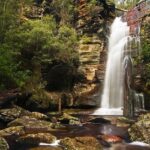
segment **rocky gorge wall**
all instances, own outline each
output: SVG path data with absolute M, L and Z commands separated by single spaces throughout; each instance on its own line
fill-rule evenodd
M 149 49 L 150 39 L 149 34 L 150 28 L 149 23 L 150 25 L 150 16 L 148 15 L 143 18 L 141 26 L 141 44 L 139 57 L 137 57 L 133 60 L 135 60 L 135 76 L 134 81 L 135 85 L 134 86 L 137 91 L 140 92 L 144 93 L 145 101 L 145 105 L 146 109 L 149 109 L 150 104 L 150 100 L 149 99 L 150 95 L 149 78 L 150 80 L 149 75 L 149 59 L 147 59 L 149 55 Z
M 25 106 L 33 111 L 47 109 L 52 110 L 57 109 L 59 104 L 63 107 L 69 106 L 74 106 L 78 107 L 82 106 L 89 107 L 94 107 L 98 106 L 100 93 L 101 89 L 103 85 L 104 75 L 105 70 L 107 42 L 107 36 L 109 33 L 109 26 L 113 20 L 115 16 L 115 5 L 109 1 L 101 0 L 103 1 L 98 0 L 94 1 L 86 0 L 74 0 L 73 3 L 72 17 L 75 19 L 71 20 L 71 24 L 77 32 L 79 41 L 76 50 L 78 53 L 79 63 L 75 66 L 71 67 L 67 64 L 55 62 L 49 66 L 41 66 L 41 74 L 37 74 L 37 71 L 32 78 L 32 82 L 26 84 L 25 90 L 22 95 L 18 100 L 17 104 L 21 106 Z M 22 8 L 22 21 L 24 22 L 28 20 L 40 20 L 44 16 L 49 15 L 53 15 L 59 27 L 65 20 L 64 16 L 63 12 L 59 12 L 59 6 L 56 12 L 53 10 L 57 9 L 51 5 L 53 1 L 44 0 L 43 1 L 39 1 L 31 5 L 27 5 Z M 40 87 L 37 83 L 41 77 L 47 82 L 47 88 L 46 90 Z M 26 95 L 31 95 L 27 98 Z M 55 3 L 55 7 L 57 6 Z
M 114 4 L 109 2 L 110 1 L 98 1 L 96 5 L 94 5 L 90 8 L 88 7 L 90 7 L 87 0 L 79 0 L 77 4 L 78 14 L 78 18 L 76 26 L 78 32 L 81 37 L 78 48 L 79 52 L 80 65 L 79 70 L 84 73 L 85 79 L 86 79 L 84 83 L 80 83 L 75 85 L 73 90 L 76 96 L 75 97 L 75 101 L 74 105 L 92 107 L 98 106 L 99 104 L 99 100 L 103 84 L 105 68 L 106 58 L 106 50 L 107 46 L 106 44 L 107 40 L 107 36 L 109 33 L 108 25 L 111 23 L 115 16 L 115 8 Z

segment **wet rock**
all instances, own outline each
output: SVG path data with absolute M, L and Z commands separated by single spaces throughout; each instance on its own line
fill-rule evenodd
M 17 139 L 17 143 L 23 145 L 30 146 L 33 145 L 31 146 L 38 145 L 40 143 L 51 143 L 55 141 L 56 139 L 56 137 L 49 133 L 37 133 L 35 134 L 29 134 L 22 136 L 21 137 Z
M 90 120 L 87 122 L 95 123 L 106 124 L 110 124 L 110 121 L 103 118 L 95 118 Z
M 18 118 L 8 124 L 9 127 L 18 126 L 23 126 L 25 128 L 26 132 L 32 133 L 35 132 L 47 132 L 52 130 L 52 123 L 47 121 L 42 120 L 38 120 L 35 118 L 31 118 L 27 116 L 25 116 L 21 118 Z
M 109 120 L 111 120 L 111 124 L 117 126 L 118 127 L 127 128 L 132 125 L 135 121 L 136 120 L 132 120 L 125 117 L 113 117 Z
M 64 113 L 58 120 L 63 124 L 77 125 L 81 124 L 78 118 L 72 116 L 68 114 Z
M 64 146 L 67 150 L 78 150 L 76 149 L 81 150 L 102 150 L 102 147 L 96 138 L 92 137 L 77 137 L 75 138 L 66 138 L 61 140 L 60 144 Z
M 16 106 L 16 107 L 8 109 L 1 109 L 0 112 L 0 120 L 7 123 L 8 122 L 12 121 L 13 120 L 22 116 L 28 115 L 32 114 L 30 112 L 20 107 Z
M 142 115 L 139 117 L 137 122 L 131 126 L 132 127 L 128 130 L 132 141 L 139 141 L 144 142 L 150 144 L 150 113 L 146 113 L 148 114 Z
M 37 112 L 32 112 L 31 116 L 34 118 L 44 120 L 48 119 L 48 116 L 44 114 Z
M 122 138 L 118 137 L 119 136 L 109 135 L 101 135 L 98 137 L 104 141 L 108 142 L 109 143 L 121 143 L 123 141 Z
M 6 128 L 2 130 L 0 130 L 0 137 L 6 137 L 4 138 L 14 137 L 18 137 L 25 134 L 25 130 L 23 126 L 18 126 L 16 127 L 12 127 Z
M 0 150 L 9 150 L 9 146 L 7 142 L 4 138 L 0 137 Z

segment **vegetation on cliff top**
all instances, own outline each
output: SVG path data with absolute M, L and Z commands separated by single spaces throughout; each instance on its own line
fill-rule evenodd
M 43 63 L 46 67 L 51 64 L 55 61 L 56 62 L 66 63 L 70 65 L 75 65 L 76 62 L 78 62 L 78 52 L 76 51 L 77 39 L 77 35 L 75 30 L 72 26 L 70 21 L 72 16 L 70 15 L 70 11 L 72 11 L 73 5 L 68 1 L 55 1 L 50 5 L 52 5 L 49 9 L 53 8 L 52 12 L 55 11 L 53 15 L 50 14 L 41 18 L 33 19 L 26 18 L 27 11 L 33 11 L 31 7 L 38 4 L 28 3 L 31 1 L 16 1 L 14 4 L 14 0 L 7 1 L 0 2 L 1 11 L 0 16 L 1 21 L 0 26 L 0 63 L 1 61 L 0 68 L 0 89 L 10 88 L 23 86 L 26 80 L 30 78 L 30 77 L 38 66 L 39 73 L 40 75 Z M 47 11 L 46 4 L 46 0 L 45 3 L 43 1 L 42 6 L 37 6 L 37 8 L 40 7 L 46 11 Z M 60 18 L 60 22 L 57 22 L 56 15 Z M 61 8 L 63 2 L 65 2 L 64 6 Z
M 61 0 L 50 1 L 48 0 L 24 0 L 22 1 L 18 0 L 14 2 L 14 0 L 6 1 L 8 0 L 0 1 L 0 63 L 0 90 L 9 89 L 18 87 L 22 87 L 27 81 L 35 80 L 32 77 L 37 73 L 40 79 L 44 84 L 46 80 L 47 82 L 48 73 L 53 66 L 63 64 L 69 67 L 74 68 L 72 74 L 77 71 L 79 64 L 79 58 L 77 48 L 78 42 L 77 29 L 76 31 L 77 26 L 78 16 L 84 23 L 84 28 L 86 28 L 86 31 L 96 28 L 95 33 L 99 28 L 96 23 L 104 24 L 102 17 L 107 18 L 112 10 L 111 6 L 109 7 L 105 1 L 101 1 L 91 0 L 86 2 L 86 9 L 82 9 L 85 14 L 80 14 L 79 1 Z M 62 80 L 68 80 L 67 78 Z M 81 29 L 82 27 L 78 27 Z

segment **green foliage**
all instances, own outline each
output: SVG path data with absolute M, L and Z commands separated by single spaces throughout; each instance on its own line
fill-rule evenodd
M 24 71 L 20 69 L 19 70 L 20 64 L 21 63 L 16 63 L 13 58 L 14 58 L 15 55 L 14 55 L 12 51 L 10 51 L 9 47 L 6 45 L 2 45 L 0 48 L 0 90 L 2 90 L 6 88 L 20 86 L 20 87 L 23 86 L 24 82 L 26 81 L 28 77 L 28 73 L 30 72 L 26 71 L 28 70 Z
M 36 61 L 39 63 L 45 62 L 46 63 L 51 63 L 53 60 L 58 59 L 61 61 L 70 61 L 72 56 L 73 52 L 76 52 L 75 49 L 77 42 L 77 36 L 75 30 L 72 28 L 64 25 L 59 28 L 57 27 L 53 17 L 46 16 L 41 20 L 29 20 L 22 24 L 19 28 L 12 30 L 11 30 L 7 33 L 6 40 L 11 46 L 18 50 L 25 59 L 29 59 L 26 57 L 29 56 L 30 61 Z
M 128 10 L 136 6 L 136 4 L 141 0 L 126 0 L 124 3 L 118 4 L 118 0 L 112 0 L 116 3 L 117 7 L 117 8 L 126 9 Z
M 145 79 L 145 81 L 147 89 L 150 89 L 147 87 L 150 87 L 150 42 L 149 35 L 150 27 L 149 22 L 144 22 L 142 29 L 142 33 L 141 31 L 142 37 L 142 47 L 141 58 L 145 66 L 143 78 Z
M 61 0 L 53 1 L 51 5 L 55 11 L 54 17 L 50 15 L 42 17 L 39 21 L 38 19 L 33 20 L 27 19 L 22 21 L 23 15 L 24 5 L 25 6 L 29 7 L 25 4 L 30 4 L 31 0 L 24 0 L 22 1 L 18 0 L 14 2 L 14 0 L 5 0 L 0 2 L 0 20 L 1 18 L 0 27 L 0 60 L 1 64 L 0 65 L 0 72 L 1 82 L 0 87 L 2 88 L 4 87 L 9 88 L 18 86 L 21 87 L 25 82 L 28 78 L 29 72 L 32 76 L 35 72 L 41 74 L 41 70 L 43 66 L 51 64 L 55 61 L 60 62 L 71 65 L 75 65 L 78 61 L 78 54 L 76 50 L 77 42 L 77 36 L 76 32 L 70 25 L 72 20 L 73 14 L 73 1 L 67 0 L 59 1 Z M 60 25 L 55 20 L 55 14 L 56 14 L 61 18 Z
M 21 8 L 20 6 L 24 4 L 29 4 L 33 1 L 31 0 L 14 0 L 16 1 L 12 0 L 0 0 L 0 21 L 1 19 L 0 24 L 0 42 L 3 42 L 3 40 L 5 36 L 6 31 L 13 28 L 14 27 L 18 25 L 20 21 L 19 22 L 20 18 Z
M 14 1 L 12 0 L 6 1 L 8 0 L 1 0 L 0 3 L 0 21 L 1 19 L 0 24 L 0 42 L 2 42 L 4 38 L 5 33 L 8 29 L 16 24 L 16 20 L 17 16 L 15 15 L 15 11 L 16 11 L 18 7 L 18 3 L 14 3 Z
M 88 35 L 83 35 L 82 38 L 82 43 L 85 44 L 91 43 L 92 40 L 91 37 L 87 36 Z
M 145 63 L 150 63 L 150 43 L 144 42 L 142 44 L 142 58 Z
M 4 50 L 6 54 L 2 54 L 1 57 L 2 60 L 6 59 L 8 64 L 4 64 L 5 68 L 9 70 L 10 71 L 5 71 L 7 75 L 11 75 L 10 78 L 11 78 L 18 83 L 17 79 L 19 79 L 20 78 L 14 76 L 18 76 L 18 73 L 22 73 L 23 76 L 23 72 L 16 72 L 17 68 L 21 65 L 23 69 L 24 70 L 29 70 L 33 73 L 36 69 L 37 71 L 36 67 L 41 68 L 42 64 L 43 65 L 51 64 L 54 61 L 67 63 L 73 65 L 74 65 L 75 61 L 78 61 L 78 54 L 76 50 L 77 40 L 77 35 L 75 30 L 74 29 L 70 27 L 65 25 L 58 27 L 53 17 L 51 16 L 46 16 L 39 20 L 28 20 L 26 21 L 21 25 L 17 28 L 14 28 L 8 31 L 5 35 L 5 37 L 4 42 L 7 43 L 7 52 L 5 47 Z M 15 65 L 15 60 L 18 64 L 18 61 L 20 65 L 16 64 Z M 7 60 L 6 57 L 10 57 Z M 13 58 L 16 58 L 14 61 Z M 4 72 L 4 70 L 1 71 Z
M 54 16 L 55 18 L 56 16 L 57 20 L 59 20 L 61 25 L 72 24 L 73 20 L 74 12 L 74 7 L 73 3 L 74 4 L 72 0 L 54 0 L 51 2 L 49 2 L 45 0 L 44 5 L 45 8 L 51 10 L 51 12 Z

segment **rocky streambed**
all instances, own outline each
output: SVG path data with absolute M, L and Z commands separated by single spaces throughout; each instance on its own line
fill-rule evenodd
M 8 108 L 0 109 L 0 150 L 8 150 L 6 149 L 15 150 L 64 150 L 62 149 L 71 150 L 91 150 L 114 149 L 127 149 L 135 147 L 135 145 L 126 144 L 132 141 L 130 140 L 137 141 L 135 140 L 146 142 L 144 143 L 150 144 L 150 121 L 150 113 L 140 116 L 135 124 L 134 121 L 136 120 L 130 120 L 122 117 L 104 116 L 106 117 L 94 116 L 90 115 L 91 111 L 74 111 L 70 112 L 68 111 L 61 114 L 55 113 L 48 113 L 44 114 L 37 112 L 31 112 L 20 107 L 15 105 Z M 149 147 L 137 146 L 136 150 L 141 148 L 150 149 Z

